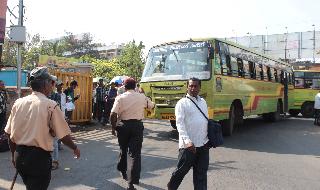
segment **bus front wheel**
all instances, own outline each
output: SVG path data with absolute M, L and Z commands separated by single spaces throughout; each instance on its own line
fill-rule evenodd
M 173 129 L 174 129 L 178 128 L 176 126 L 176 120 L 170 120 L 170 123 Z
M 301 109 L 301 113 L 304 118 L 310 118 L 314 116 L 314 103 L 312 102 L 306 102 L 304 103 L 303 104 Z
M 230 108 L 229 115 L 229 119 L 223 120 L 222 122 L 222 126 L 223 134 L 226 136 L 231 136 L 233 132 L 235 123 L 236 116 L 235 113 L 235 107 L 233 103 Z

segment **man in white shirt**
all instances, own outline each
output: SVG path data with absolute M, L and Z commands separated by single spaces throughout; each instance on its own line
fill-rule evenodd
M 167 185 L 169 190 L 177 190 L 185 175 L 187 174 L 191 167 L 193 167 L 193 181 L 195 190 L 207 190 L 207 173 L 209 162 L 209 150 L 207 132 L 207 127 L 208 121 L 202 114 L 190 99 L 192 99 L 208 117 L 208 111 L 206 101 L 198 95 L 201 87 L 201 81 L 196 78 L 191 78 L 188 82 L 188 92 L 185 98 L 183 98 L 176 103 L 175 112 L 177 129 L 179 133 L 179 151 L 178 162 L 177 167 L 173 173 L 169 182 Z
M 316 120 L 317 116 L 318 117 L 320 113 L 320 92 L 318 92 L 315 97 L 314 110 L 314 118 L 315 116 L 314 124 L 317 125 Z

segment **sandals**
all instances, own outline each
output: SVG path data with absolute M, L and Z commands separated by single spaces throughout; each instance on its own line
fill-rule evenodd
M 58 169 L 59 165 L 59 162 L 57 161 L 52 161 L 52 170 L 54 170 Z

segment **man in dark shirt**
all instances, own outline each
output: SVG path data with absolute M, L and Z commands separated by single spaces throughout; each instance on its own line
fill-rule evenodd
M 115 88 L 117 84 L 117 83 L 112 82 L 111 85 L 110 89 L 107 96 L 106 110 L 105 114 L 106 116 L 106 120 L 110 117 L 111 110 L 114 103 L 115 99 L 117 95 L 117 89 Z M 108 123 L 109 121 L 106 121 Z
M 74 94 L 74 90 L 78 85 L 77 81 L 73 80 L 72 82 L 71 80 L 70 87 L 68 87 L 68 88 L 64 90 L 64 94 L 66 95 L 67 102 L 70 101 L 73 103 L 80 97 L 79 93 L 75 98 Z M 69 125 L 70 123 L 70 122 L 72 115 L 73 110 L 68 111 L 67 109 L 66 111 L 66 115 L 68 123 Z
M 106 92 L 105 87 L 103 81 L 103 79 L 99 79 L 99 81 L 98 85 L 96 89 L 96 98 L 97 114 L 96 112 L 98 121 L 104 123 L 103 118 L 103 117 L 105 114 L 105 100 Z
M 4 82 L 1 79 L 0 81 L 0 136 L 3 132 L 3 130 L 6 123 L 6 117 L 7 101 L 7 95 Z

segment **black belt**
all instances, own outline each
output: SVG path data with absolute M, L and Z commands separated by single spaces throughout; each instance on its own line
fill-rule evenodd
M 143 120 L 134 119 L 131 119 L 127 120 L 120 120 L 125 123 L 128 122 L 141 122 Z
M 50 151 L 47 151 L 39 147 L 31 146 L 21 145 L 17 145 L 16 148 L 17 152 L 26 151 L 34 150 L 37 151 L 41 152 L 50 153 Z

